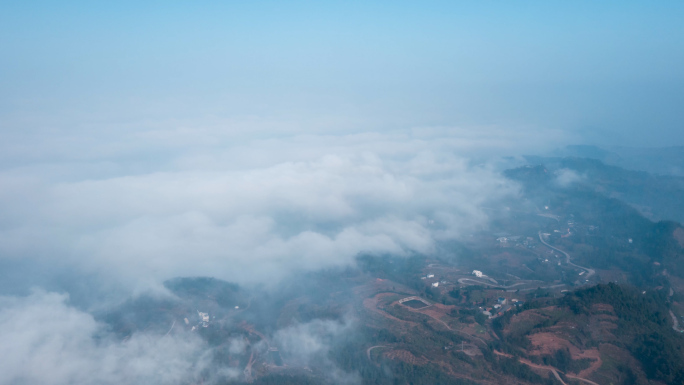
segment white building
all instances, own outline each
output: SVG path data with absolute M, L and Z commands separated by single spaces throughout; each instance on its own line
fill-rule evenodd
M 427 278 L 434 278 L 434 274 L 429 274 L 428 273 Z
M 432 283 L 432 287 L 438 287 L 439 286 L 439 282 L 434 282 L 436 283 Z
M 206 328 L 209 324 L 209 314 L 207 313 L 197 311 L 199 316 L 201 320 L 202 326 Z
M 472 274 L 479 278 L 483 276 L 483 273 L 481 271 L 477 270 L 473 270 Z

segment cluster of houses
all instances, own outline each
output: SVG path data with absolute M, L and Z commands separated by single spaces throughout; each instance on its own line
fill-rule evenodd
M 494 318 L 503 315 L 507 311 L 508 311 L 514 307 L 522 306 L 523 302 L 516 299 L 512 299 L 510 304 L 507 299 L 503 297 L 499 297 L 497 300 L 497 303 L 490 307 L 483 308 L 483 314 L 490 318 Z
M 536 248 L 537 243 L 533 237 L 513 236 L 499 236 L 496 240 L 502 248 L 503 247 L 518 246 L 527 248 L 532 249 Z
M 197 310 L 198 316 L 200 321 L 199 322 L 196 326 L 192 326 L 191 331 L 192 331 L 196 330 L 199 326 L 206 328 L 209 326 L 210 318 L 209 319 L 209 314 L 204 312 L 201 312 Z M 189 318 L 184 318 L 186 325 L 190 323 L 188 319 Z
M 542 263 L 548 263 L 549 261 L 549 259 L 544 257 L 538 257 L 537 260 Z M 553 250 L 549 250 L 548 253 L 554 255 L 557 259 L 561 257 L 557 254 L 555 254 Z M 561 266 L 561 262 L 562 261 L 558 260 L 556 262 L 558 266 Z
M 206 327 L 205 328 L 209 326 L 209 315 L 208 313 L 200 312 L 198 310 L 198 314 L 201 320 L 201 323 L 202 327 Z
M 423 277 L 420 278 L 424 280 L 428 279 L 432 279 L 435 278 L 435 275 L 430 273 Z M 439 287 L 440 281 L 435 282 L 431 283 L 431 286 L 437 288 L 435 287 Z M 444 280 L 441 281 L 442 284 L 446 284 L 448 282 Z

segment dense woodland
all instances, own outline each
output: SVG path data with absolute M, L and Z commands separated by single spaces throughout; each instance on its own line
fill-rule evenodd
M 614 197 L 620 190 L 611 181 L 621 178 L 626 171 L 615 167 L 606 166 L 595 160 L 579 159 L 571 158 L 560 161 L 562 167 L 575 169 L 590 175 L 581 181 L 569 186 L 559 186 L 555 181 L 554 173 L 544 165 L 528 166 L 505 171 L 506 176 L 522 183 L 530 200 L 541 206 L 550 204 L 556 212 L 563 213 L 568 218 L 594 226 L 599 230 L 591 233 L 575 232 L 573 241 L 563 245 L 572 248 L 578 244 L 590 246 L 591 253 L 578 253 L 578 263 L 586 262 L 597 268 L 606 268 L 617 267 L 631 274 L 632 284 L 640 286 L 650 284 L 657 286 L 656 282 L 652 282 L 655 277 L 654 262 L 658 263 L 669 272 L 684 278 L 684 249 L 673 236 L 674 231 L 680 227 L 679 223 L 670 220 L 654 221 L 648 219 L 636 208 L 623 200 Z M 652 180 L 643 175 L 644 183 L 654 182 L 650 189 L 666 189 L 665 194 L 677 201 L 671 205 L 671 210 L 676 211 L 682 204 L 681 196 L 684 192 L 684 178 L 667 179 L 667 186 L 660 186 L 657 178 Z M 627 238 L 633 239 L 633 243 L 627 244 Z
M 672 330 L 668 312 L 668 302 L 662 290 L 648 291 L 644 294 L 635 287 L 618 285 L 609 283 L 578 290 L 560 299 L 546 298 L 529 302 L 518 311 L 521 312 L 532 309 L 555 305 L 569 310 L 566 315 L 534 326 L 529 333 L 556 325 L 563 322 L 576 322 L 576 316 L 590 316 L 597 313 L 593 306 L 599 304 L 611 305 L 618 319 L 618 326 L 614 331 L 618 339 L 618 344 L 628 350 L 640 362 L 648 378 L 671 384 L 684 384 L 684 336 Z M 497 319 L 492 325 L 501 337 L 501 342 L 495 343 L 492 347 L 510 354 L 527 357 L 524 352 L 529 346 L 529 340 L 524 336 L 506 336 L 501 332 L 511 321 L 516 312 L 511 312 Z M 544 358 L 543 363 L 564 370 L 576 371 L 586 367 L 586 363 L 572 361 L 562 349 L 553 356 Z

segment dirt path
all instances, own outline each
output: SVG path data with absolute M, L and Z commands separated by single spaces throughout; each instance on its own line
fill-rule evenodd
M 581 371 L 577 374 L 578 378 L 582 378 L 587 377 L 592 374 L 601 367 L 603 363 L 599 351 L 596 349 L 592 349 L 590 350 L 585 350 L 581 355 L 580 353 L 579 358 L 587 358 L 596 360 L 590 365 L 590 367 Z M 566 375 L 567 377 L 571 377 L 571 375 Z
M 587 379 L 572 375 L 570 375 L 566 374 L 565 376 L 569 378 L 570 378 L 588 383 L 594 385 L 599 385 L 599 384 Z
M 519 362 L 536 369 L 551 371 L 554 375 L 556 379 L 564 385 L 567 385 L 562 379 L 559 374 L 559 370 L 553 367 L 549 366 L 535 364 L 528 360 L 522 358 L 518 358 Z M 585 382 L 594 385 L 600 385 L 592 381 L 581 377 L 567 374 L 563 373 L 566 377 Z M 492 350 L 496 355 L 503 356 L 509 358 L 514 358 L 513 356 L 496 350 Z
M 495 284 L 487 283 L 489 282 L 484 282 L 477 280 L 469 278 L 459 278 L 458 281 L 459 284 L 465 284 L 467 285 L 466 281 L 474 282 L 475 284 L 484 285 L 495 287 L 498 287 L 506 289 L 511 288 L 522 285 L 529 284 L 533 284 L 533 282 L 521 282 L 517 283 L 507 286 Z M 540 281 L 533 281 L 536 282 L 542 282 Z
M 268 350 L 271 346 L 269 340 L 262 333 L 258 331 L 251 325 L 243 321 L 239 326 L 244 330 L 251 334 L 258 336 L 263 341 L 266 343 Z M 252 367 L 256 360 L 256 356 L 254 350 L 252 350 L 249 360 L 243 372 L 245 377 L 245 381 L 249 383 L 253 382 L 252 371 Z
M 246 382 L 250 383 L 253 382 L 252 373 L 251 368 L 254 362 L 254 352 L 252 352 L 248 363 L 245 368 L 243 373 L 244 373 L 245 378 Z
M 519 358 L 519 362 L 536 369 L 545 370 L 551 371 L 559 382 L 560 382 L 564 385 L 567 385 L 561 378 L 556 369 L 552 367 L 548 366 L 538 365 L 531 362 L 523 358 Z M 497 355 L 509 358 L 514 358 L 514 356 L 495 350 L 492 352 Z
M 468 334 L 459 330 L 454 329 L 450 327 L 447 323 L 440 319 L 434 312 L 426 311 L 421 311 L 427 308 L 415 309 L 411 308 L 407 306 L 405 306 L 408 310 L 414 312 L 426 315 L 430 317 L 444 326 L 450 331 L 454 332 L 460 335 L 472 340 L 476 340 L 482 343 L 485 347 L 488 346 L 486 341 L 485 341 L 479 337 Z
M 566 385 L 567 385 L 562 379 L 555 368 L 549 366 L 539 365 L 533 363 L 524 359 L 520 358 L 519 361 L 520 362 L 533 368 L 551 371 L 555 377 L 561 384 Z
M 507 292 L 516 292 L 516 289 L 511 288 L 522 285 L 534 285 L 534 284 L 543 281 L 529 281 L 516 283 L 508 286 L 498 285 L 494 285 L 484 282 L 469 278 L 460 278 L 457 283 L 461 284 L 468 285 L 467 281 L 473 282 L 477 284 L 490 286 L 500 288 L 506 289 Z M 568 285 L 562 284 L 547 286 L 542 287 L 540 286 L 524 289 L 517 289 L 521 292 L 530 291 L 535 290 L 539 288 L 544 289 L 550 289 L 563 287 Z
M 387 313 L 377 308 L 380 298 L 386 296 L 396 294 L 394 293 L 379 293 L 373 297 L 365 299 L 363 302 L 364 307 L 368 310 L 383 316 L 383 317 L 405 324 L 413 326 L 418 326 L 418 324 L 414 322 L 402 320 Z M 481 343 L 486 347 L 488 343 L 479 337 L 474 336 L 452 328 L 446 323 L 430 312 L 426 313 L 421 312 L 420 309 L 415 309 L 405 306 L 409 311 L 416 312 L 427 315 L 443 325 L 449 330 L 460 335 L 472 340 L 476 340 Z M 398 301 L 394 302 L 398 304 Z
M 556 220 L 558 222 L 560 222 L 559 217 L 555 215 L 551 214 L 547 214 L 541 213 L 543 214 L 536 214 L 539 216 L 548 218 Z
M 366 351 L 367 357 L 369 361 L 373 362 L 371 358 L 371 351 L 376 348 L 383 348 L 388 346 L 380 345 L 375 345 L 377 346 L 372 346 L 367 349 Z M 376 365 L 378 365 L 377 363 Z
M 392 295 L 396 293 L 379 293 L 373 297 L 365 299 L 363 302 L 364 307 L 368 310 L 372 312 L 376 313 L 384 317 L 401 323 L 406 324 L 413 326 L 417 326 L 417 324 L 413 322 L 409 321 L 402 320 L 387 313 L 377 308 L 378 302 L 379 304 L 379 299 L 385 296 Z
M 519 289 L 520 292 L 533 291 L 533 290 L 542 289 L 554 289 L 567 286 L 566 284 L 556 284 L 558 285 L 543 286 L 530 288 L 524 289 Z

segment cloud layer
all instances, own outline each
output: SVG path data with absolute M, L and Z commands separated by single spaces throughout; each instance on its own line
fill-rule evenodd
M 510 150 L 523 139 L 492 130 L 479 132 L 440 129 L 398 132 L 327 135 L 304 134 L 265 140 L 244 138 L 244 132 L 228 134 L 220 130 L 194 131 L 194 136 L 183 130 L 132 132 L 119 138 L 119 144 L 91 138 L 81 132 L 73 134 L 93 146 L 82 152 L 69 145 L 39 160 L 25 158 L 25 165 L 7 168 L 0 174 L 2 225 L 0 229 L 0 251 L 4 258 L 30 258 L 65 265 L 83 273 L 102 274 L 129 284 L 156 282 L 176 276 L 208 275 L 242 283 L 276 282 L 291 272 L 351 264 L 358 253 L 430 253 L 439 239 L 453 239 L 486 224 L 487 218 L 479 206 L 517 191 L 490 166 L 473 164 L 471 156 Z M 159 155 L 153 159 L 133 161 L 140 145 Z
M 47 385 L 86 384 L 175 384 L 196 378 L 209 363 L 205 354 L 207 345 L 194 334 L 186 333 L 164 337 L 157 335 L 135 334 L 125 342 L 111 340 L 105 327 L 95 321 L 91 315 L 69 306 L 65 295 L 38 291 L 27 297 L 0 297 L 0 384 L 43 384 Z
M 149 332 L 136 332 L 122 343 L 88 312 L 104 311 L 133 293 L 170 298 L 160 282 L 178 276 L 209 276 L 244 284 L 270 288 L 296 273 L 352 264 L 360 253 L 403 255 L 434 252 L 442 241 L 457 239 L 488 225 L 487 208 L 518 193 L 518 186 L 500 176 L 497 158 L 563 139 L 558 132 L 507 131 L 489 127 L 475 130 L 440 128 L 371 132 L 339 131 L 322 135 L 315 130 L 273 126 L 266 122 L 243 122 L 208 125 L 204 128 L 102 127 L 98 130 L 67 129 L 15 131 L 0 147 L 0 296 L 0 354 L 0 383 L 80 384 L 93 383 L 172 383 L 242 378 L 239 369 L 215 366 L 210 347 L 193 333 L 173 333 L 165 337 Z M 354 332 L 353 321 L 314 320 L 276 331 L 271 336 L 288 361 L 321 368 L 338 383 L 358 383 L 358 374 L 344 372 L 325 357 L 337 338 Z M 70 294 L 70 301 L 66 295 L 37 291 L 22 297 L 32 285 Z M 249 348 L 243 343 L 228 346 L 232 354 Z

